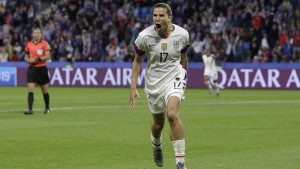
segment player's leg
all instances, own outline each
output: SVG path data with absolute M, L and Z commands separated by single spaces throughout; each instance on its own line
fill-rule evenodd
M 33 110 L 34 96 L 35 84 L 37 81 L 37 77 L 36 68 L 32 67 L 29 67 L 27 71 L 27 89 L 28 93 L 27 98 L 28 107 L 28 111 L 24 112 L 25 115 L 29 115 L 33 114 Z
M 213 81 L 214 85 L 213 83 L 214 87 L 214 88 L 216 92 L 216 96 L 219 96 L 220 95 L 220 91 L 219 86 L 217 81 L 218 77 L 217 71 L 216 70 L 213 76 Z
M 217 80 L 212 81 L 214 82 L 214 87 L 216 92 L 216 96 L 219 96 L 220 95 L 220 91 L 219 86 Z
M 182 94 L 180 93 L 175 93 L 170 95 L 167 104 L 167 110 L 166 112 L 170 127 L 170 138 L 172 142 L 174 149 L 176 160 L 176 164 L 177 168 L 180 168 L 185 169 L 185 148 L 184 129 L 183 124 L 179 116 L 179 106 L 180 108 Z
M 50 113 L 50 106 L 49 108 L 50 100 L 50 96 L 48 90 L 48 84 L 50 80 L 49 81 L 48 71 L 47 67 L 41 67 L 39 73 L 40 71 L 39 78 L 40 78 L 38 82 L 41 87 L 41 88 L 43 95 L 45 105 L 45 109 L 44 113 L 46 114 Z
M 29 115 L 33 114 L 33 107 L 34 97 L 35 83 L 27 83 L 28 95 L 27 95 L 28 111 L 24 112 L 25 115 Z
M 45 105 L 45 109 L 44 113 L 46 114 L 50 113 L 50 109 L 49 105 L 50 101 L 50 97 L 48 91 L 48 84 L 44 84 L 46 85 L 41 85 L 41 89 L 43 93 L 43 96 Z
M 204 75 L 204 82 L 206 86 L 207 86 L 209 90 L 209 94 L 211 94 L 213 89 L 213 88 L 210 82 L 210 77 L 206 75 Z
M 164 127 L 165 115 L 164 113 L 159 113 L 161 114 L 153 114 L 153 122 L 151 126 L 151 134 L 152 144 L 156 146 L 160 146 L 161 145 L 162 137 L 161 135 L 163 127 Z
M 165 119 L 165 115 L 164 111 L 166 106 L 165 102 L 161 101 L 163 100 L 163 96 L 162 94 L 154 95 L 147 94 L 147 99 L 150 111 L 152 112 L 153 122 L 151 126 L 151 139 L 153 150 L 153 159 L 157 166 L 162 167 L 164 162 L 162 150 L 162 132 L 164 125 Z
M 162 144 L 162 132 L 164 125 L 165 118 L 165 114 L 163 113 L 159 113 L 161 114 L 153 114 L 153 123 L 151 126 L 151 138 L 153 149 L 153 157 L 155 162 L 157 166 L 162 167 L 163 165 L 163 161 Z

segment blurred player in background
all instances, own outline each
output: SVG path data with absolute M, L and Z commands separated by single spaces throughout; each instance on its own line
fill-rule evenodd
M 215 61 L 216 62 L 217 55 L 216 55 L 212 53 L 212 49 L 210 46 L 206 51 L 204 55 L 202 57 L 204 65 L 204 81 L 205 85 L 207 85 L 209 90 L 209 94 L 210 94 L 214 91 L 212 90 L 215 89 L 216 95 L 217 96 L 221 95 L 220 94 L 220 92 L 217 80 L 218 80 L 218 74 L 216 65 Z M 212 79 L 213 80 L 213 84 L 211 84 L 210 80 Z
M 170 128 L 170 138 L 174 148 L 176 160 L 176 165 L 177 169 L 186 169 L 184 157 L 185 157 L 185 147 L 184 128 L 181 120 L 179 116 L 179 108 L 184 95 L 184 90 L 186 86 L 187 78 L 186 72 L 188 63 L 186 52 L 190 44 L 189 35 L 187 31 L 181 27 L 171 23 L 172 17 L 172 11 L 169 5 L 163 3 L 159 3 L 154 6 L 153 15 L 153 25 L 141 31 L 134 43 L 136 54 L 132 68 L 132 74 L 131 91 L 129 103 L 129 108 L 132 109 L 135 107 L 135 99 L 140 96 L 137 91 L 137 83 L 138 75 L 141 69 L 141 65 L 145 56 L 147 59 L 147 63 L 145 77 L 145 90 L 149 107 L 152 113 L 153 119 L 153 123 L 151 127 L 151 137 L 153 148 L 153 157 L 157 166 L 162 167 L 163 165 L 162 142 L 162 128 L 163 130 L 166 115 L 169 122 Z
M 48 85 L 49 81 L 48 70 L 46 66 L 46 61 L 51 59 L 50 55 L 50 51 L 51 49 L 47 41 L 43 40 L 42 39 L 42 35 L 41 30 L 39 27 L 35 27 L 32 32 L 32 41 L 30 41 L 26 44 L 25 51 L 26 52 L 24 60 L 28 63 L 29 66 L 27 72 L 27 76 L 28 98 L 28 109 L 29 110 L 24 113 L 25 115 L 29 115 L 33 114 L 32 108 L 33 106 L 35 85 L 36 83 L 41 86 L 41 91 L 42 89 L 45 105 L 45 109 L 44 113 L 46 114 L 50 113 L 49 105 L 50 99 L 48 91 Z

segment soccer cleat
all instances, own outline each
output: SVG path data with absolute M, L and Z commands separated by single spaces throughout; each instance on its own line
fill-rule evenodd
M 153 155 L 154 161 L 158 167 L 162 167 L 163 165 L 164 160 L 163 159 L 163 155 L 161 146 L 153 146 Z
M 33 113 L 33 111 L 31 110 L 27 110 L 29 111 L 25 111 L 24 114 L 27 115 L 32 115 Z
M 49 114 L 50 112 L 50 110 L 49 109 L 45 109 L 44 114 Z
M 178 162 L 176 166 L 176 169 L 187 169 L 184 163 L 180 162 Z

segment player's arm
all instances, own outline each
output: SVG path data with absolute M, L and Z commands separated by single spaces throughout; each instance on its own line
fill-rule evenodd
M 46 52 L 45 50 L 45 55 L 41 57 L 39 57 L 40 59 L 40 61 L 44 61 L 49 60 L 51 59 L 50 52 L 48 49 Z
M 130 90 L 131 90 L 130 94 L 129 105 L 128 105 L 130 109 L 134 109 L 135 105 L 135 98 L 139 98 L 140 97 L 138 92 L 137 89 L 137 84 L 138 76 L 140 72 L 142 64 L 143 58 L 143 57 L 137 54 L 136 54 L 133 62 L 132 69 L 131 85 Z
M 180 63 L 185 70 L 187 70 L 188 66 L 188 58 L 186 53 L 190 45 L 188 43 L 188 45 L 184 47 L 181 51 L 181 59 Z
M 29 56 L 29 52 L 27 46 L 25 49 L 25 53 L 24 60 L 28 63 L 35 63 L 36 62 L 34 58 L 30 58 Z
M 217 53 L 216 55 L 215 53 L 213 56 L 213 60 L 214 58 L 216 60 L 218 57 Z
M 182 66 L 186 71 L 188 67 L 188 58 L 186 53 L 182 53 L 181 56 L 181 62 L 180 62 Z
M 45 55 L 44 56 L 40 56 L 37 61 L 39 62 L 44 61 L 50 60 L 51 58 L 50 51 L 51 49 L 48 43 L 49 42 L 44 41 L 44 47 L 43 48 L 45 52 Z

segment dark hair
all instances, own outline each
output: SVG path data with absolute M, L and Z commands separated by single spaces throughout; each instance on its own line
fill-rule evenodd
M 39 25 L 35 25 L 32 29 L 32 33 L 35 29 L 39 29 L 42 33 L 42 30 L 40 26 Z
M 170 6 L 168 4 L 164 3 L 158 3 L 154 6 L 154 10 L 156 8 L 163 8 L 167 9 L 167 14 L 170 16 L 172 16 L 172 10 Z

